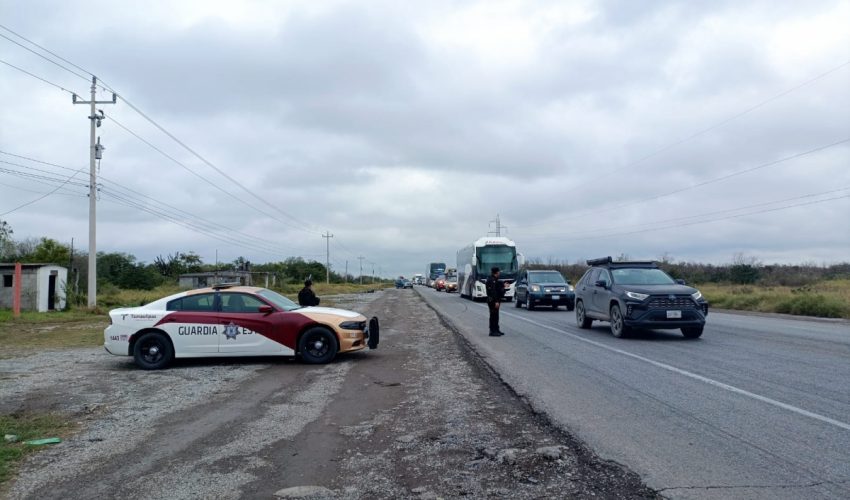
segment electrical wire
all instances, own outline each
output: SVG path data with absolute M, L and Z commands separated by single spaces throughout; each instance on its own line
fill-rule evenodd
M 39 53 L 7 36 L 0 33 L 0 38 L 3 38 L 15 44 L 37 56 L 78 77 L 86 81 L 90 81 L 90 78 L 82 75 L 51 59 Z M 2 26 L 1 27 L 6 28 Z
M 597 179 L 605 177 L 609 175 L 638 165 L 660 154 L 692 140 L 711 131 L 715 130 L 764 106 L 789 94 L 813 83 L 849 65 L 850 65 L 850 59 L 812 78 L 772 96 L 748 108 L 706 128 L 700 130 L 684 138 L 662 147 L 630 163 L 612 170 L 594 175 Z
M 595 214 L 604 213 L 656 200 L 725 180 L 758 170 L 773 166 L 819 152 L 850 142 L 850 137 L 778 159 L 716 177 L 694 184 L 656 195 L 651 196 L 616 205 L 608 208 L 590 208 L 578 211 L 569 217 L 538 223 L 521 226 L 514 225 L 514 228 L 522 230 L 526 228 L 546 225 L 550 225 L 554 223 L 574 220 L 589 212 Z
M 744 210 L 763 207 L 810 198 L 828 195 L 850 190 L 850 186 L 846 186 L 842 188 L 834 189 L 787 198 L 754 204 L 732 208 L 708 212 L 687 216 L 658 220 L 642 223 L 608 227 L 605 229 L 626 229 L 633 230 L 640 227 L 650 227 L 661 224 L 684 221 L 694 219 L 700 219 L 714 215 L 737 212 Z M 524 241 L 539 241 L 544 240 L 549 241 L 556 237 L 558 241 L 586 234 L 599 234 L 599 228 L 585 230 L 553 235 L 524 238 Z
M 58 84 L 52 82 L 36 75 L 30 72 L 8 62 L 4 60 L 0 59 L 0 63 L 4 64 L 25 74 L 31 77 L 39 80 L 58 89 L 69 93 L 72 95 L 80 95 L 72 91 L 67 89 Z
M 244 238 L 252 240 L 256 243 L 281 250 L 286 247 L 280 247 L 277 242 L 258 237 L 209 220 L 186 211 L 121 184 L 101 175 L 99 178 L 104 182 L 103 187 L 125 191 L 131 194 L 117 192 L 116 194 L 132 198 L 134 195 L 146 198 L 160 206 L 164 206 L 177 213 L 201 222 L 198 225 L 212 231 L 227 231 L 231 234 L 237 234 Z M 23 159 L 37 163 L 75 172 L 81 172 L 85 169 L 80 169 L 76 170 L 72 168 L 26 156 L 0 150 L 0 154 L 4 154 L 10 156 Z M 291 248 L 287 248 L 295 253 L 299 253 L 302 251 Z M 34 168 L 18 164 L 12 164 L 27 168 Z M 42 172 L 49 172 L 45 170 L 37 169 Z
M 55 193 L 67 184 L 72 178 L 76 176 L 79 172 L 74 172 L 64 182 L 53 190 L 38 197 L 30 201 L 20 205 L 10 210 L 0 214 L 0 216 L 5 216 L 27 206 L 31 205 Z

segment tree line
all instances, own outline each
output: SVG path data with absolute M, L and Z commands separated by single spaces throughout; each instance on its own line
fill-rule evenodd
M 696 284 L 709 283 L 726 283 L 746 285 L 781 286 L 800 287 L 810 285 L 820 281 L 836 279 L 850 279 L 850 262 L 831 264 L 806 263 L 798 264 L 765 264 L 757 258 L 738 253 L 733 255 L 730 263 L 720 264 L 713 264 L 685 261 L 676 261 L 667 253 L 655 259 L 663 270 L 676 279 L 683 279 L 687 282 Z M 532 269 L 556 269 L 574 284 L 589 268 L 584 260 L 571 263 L 562 260 L 533 258 L 528 260 L 527 266 Z M 628 255 L 622 254 L 614 258 L 615 262 L 631 260 Z

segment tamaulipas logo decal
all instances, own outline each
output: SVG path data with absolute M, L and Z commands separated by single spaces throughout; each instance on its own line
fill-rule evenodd
M 224 329 L 224 333 L 227 339 L 231 339 L 235 340 L 239 333 L 239 327 L 232 322 L 230 324 L 226 325 Z

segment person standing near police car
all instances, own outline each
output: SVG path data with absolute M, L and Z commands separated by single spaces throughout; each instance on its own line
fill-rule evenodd
M 498 267 L 491 268 L 491 274 L 486 281 L 487 302 L 489 311 L 489 336 L 501 336 L 505 334 L 499 330 L 499 311 L 500 305 L 505 293 L 504 284 L 499 281 L 500 271 Z
M 319 306 L 320 300 L 316 295 L 312 289 L 312 281 L 308 278 L 304 284 L 304 288 L 299 292 L 298 297 L 299 305 L 306 307 L 315 306 Z

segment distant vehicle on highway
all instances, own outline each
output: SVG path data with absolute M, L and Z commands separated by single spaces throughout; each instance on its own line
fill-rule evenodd
M 563 305 L 569 311 L 574 310 L 575 298 L 574 289 L 558 270 L 522 270 L 516 285 L 516 307 L 526 306 L 529 311 L 533 310 L 536 306 L 551 306 L 554 310 Z
M 415 274 L 412 279 L 413 284 L 418 285 L 423 285 L 424 283 L 424 279 L 423 275 L 419 274 Z
M 702 335 L 708 312 L 709 304 L 698 290 L 685 285 L 684 280 L 675 280 L 658 267 L 657 263 L 648 261 L 632 262 L 614 262 L 610 256 L 605 258 L 588 260 L 587 264 L 591 267 L 575 286 L 575 307 L 577 324 L 581 328 L 589 328 L 594 320 L 608 321 L 613 335 L 618 338 L 627 336 L 633 328 L 670 329 L 679 329 L 686 338 L 697 338 Z
M 400 289 L 409 288 L 413 288 L 413 285 L 411 281 L 403 277 L 399 277 L 395 282 L 395 288 Z
M 433 288 L 437 291 L 441 291 L 445 290 L 446 284 L 446 277 L 445 275 L 441 275 L 435 279 Z
M 458 282 L 456 274 L 455 276 L 448 276 L 445 280 L 445 285 L 444 285 L 446 293 L 457 292 L 458 290 Z
M 433 287 L 433 282 L 441 275 L 445 274 L 446 268 L 446 264 L 441 262 L 432 262 L 434 263 L 429 263 L 426 269 L 426 273 L 424 274 L 425 282 L 425 286 Z
M 133 356 L 138 367 L 149 370 L 164 368 L 175 358 L 255 356 L 299 356 L 306 364 L 329 363 L 338 353 L 357 351 L 368 347 L 376 349 L 379 341 L 379 324 L 377 318 L 368 319 L 357 312 L 324 307 L 302 307 L 276 292 L 263 288 L 240 286 L 217 286 L 188 291 L 168 296 L 140 307 L 113 309 L 109 314 L 110 325 L 104 330 L 105 348 L 109 353 L 121 356 Z
M 475 241 L 471 245 L 461 249 L 457 253 L 457 268 L 460 296 L 474 300 L 486 298 L 485 282 L 489 275 L 492 267 L 500 267 L 500 281 L 506 289 L 504 299 L 511 302 L 515 294 L 515 281 L 521 264 L 522 256 L 517 252 L 515 243 L 507 237 L 495 236 L 485 236 Z

